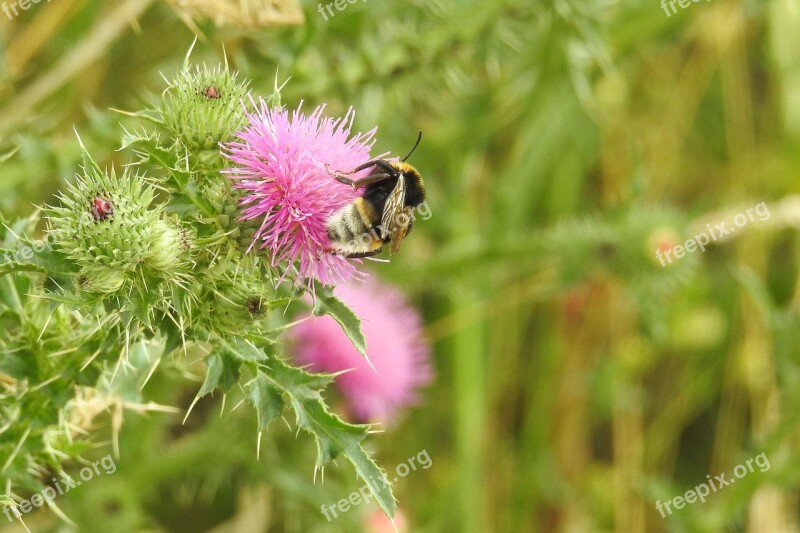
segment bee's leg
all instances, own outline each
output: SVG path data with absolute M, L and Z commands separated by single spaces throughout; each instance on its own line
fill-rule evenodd
M 379 254 L 383 249 L 379 248 L 368 252 L 363 252 L 351 254 L 347 254 L 345 257 L 352 259 L 363 258 L 371 257 Z
M 397 170 L 390 164 L 385 160 L 381 159 L 373 159 L 357 167 L 351 171 L 346 174 L 353 174 L 365 169 L 373 167 L 378 167 L 383 170 L 383 171 L 392 175 L 396 174 Z
M 375 166 L 379 167 L 379 168 L 393 176 L 395 176 L 399 174 L 398 170 L 388 162 L 385 160 L 381 159 L 379 160 L 375 160 Z
M 397 175 L 397 170 L 384 160 L 376 159 L 367 162 L 346 173 L 336 172 L 331 172 L 326 164 L 326 169 L 330 175 L 343 184 L 350 185 L 355 188 L 359 188 Z M 384 171 L 369 175 L 363 178 L 353 180 L 349 176 L 363 170 L 375 167 Z
M 335 179 L 341 183 L 352 186 L 354 188 L 361 188 L 373 183 L 380 182 L 392 176 L 386 173 L 378 173 L 354 180 L 342 174 L 331 174 Z

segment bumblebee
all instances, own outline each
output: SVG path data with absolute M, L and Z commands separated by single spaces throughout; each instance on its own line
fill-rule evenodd
M 422 135 L 420 131 L 417 141 L 409 153 L 401 161 L 389 161 L 382 159 L 373 159 L 346 173 L 330 173 L 337 181 L 355 188 L 364 188 L 364 194 L 335 212 L 329 217 L 326 226 L 328 236 L 331 242 L 331 253 L 350 258 L 362 258 L 377 255 L 385 244 L 391 243 L 390 254 L 396 254 L 403 240 L 412 228 L 415 209 L 425 202 L 425 190 L 423 181 L 418 171 L 406 161 L 418 146 Z M 362 178 L 352 179 L 352 175 L 370 168 L 372 173 Z

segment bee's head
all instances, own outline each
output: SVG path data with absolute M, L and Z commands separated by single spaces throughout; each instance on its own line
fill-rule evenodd
M 405 162 L 396 163 L 398 172 L 403 174 L 406 184 L 406 192 L 405 205 L 411 207 L 416 207 L 425 201 L 425 188 L 423 180 L 419 172 L 411 165 Z

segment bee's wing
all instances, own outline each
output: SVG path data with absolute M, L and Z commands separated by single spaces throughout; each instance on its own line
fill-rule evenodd
M 391 234 L 391 240 L 390 255 L 394 255 L 399 249 L 401 243 L 407 234 L 410 227 L 410 223 L 406 223 L 405 225 L 400 225 L 398 222 L 397 226 Z M 408 220 L 410 221 L 410 216 L 411 208 L 404 208 L 401 212 L 409 216 Z
M 392 235 L 392 241 L 400 225 L 397 220 L 398 216 L 403 212 L 406 192 L 405 179 L 402 173 L 398 177 L 397 184 L 386 201 L 381 218 L 381 237 L 385 238 Z

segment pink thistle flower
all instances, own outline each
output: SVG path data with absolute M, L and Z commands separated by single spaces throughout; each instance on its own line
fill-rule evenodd
M 363 276 L 347 258 L 330 253 L 330 243 L 326 230 L 326 221 L 332 213 L 354 200 L 361 192 L 337 182 L 328 171 L 347 171 L 369 160 L 376 129 L 350 136 L 354 114 L 352 107 L 343 118 L 335 119 L 323 115 L 324 105 L 317 107 L 308 117 L 298 109 L 291 113 L 280 107 L 269 107 L 263 98 L 257 103 L 253 102 L 254 111 L 247 115 L 249 123 L 245 130 L 236 134 L 237 140 L 223 145 L 225 155 L 235 166 L 225 171 L 234 182 L 234 187 L 246 191 L 240 200 L 241 220 L 261 220 L 250 248 L 269 249 L 273 267 L 284 262 L 288 263 L 287 273 L 295 263 L 298 269 L 297 282 L 310 284 L 314 279 L 328 285 Z
M 365 283 L 352 282 L 336 286 L 334 291 L 362 320 L 362 326 L 367 345 L 367 354 L 375 370 L 353 346 L 336 322 L 329 316 L 311 318 L 295 326 L 291 332 L 295 350 L 295 360 L 302 365 L 308 365 L 311 371 L 335 373 L 350 370 L 336 378 L 335 383 L 343 393 L 354 419 L 359 422 L 377 421 L 388 422 L 395 418 L 401 408 L 417 401 L 419 389 L 431 381 L 430 349 L 423 337 L 420 316 L 408 303 L 404 296 L 395 289 L 369 278 Z

